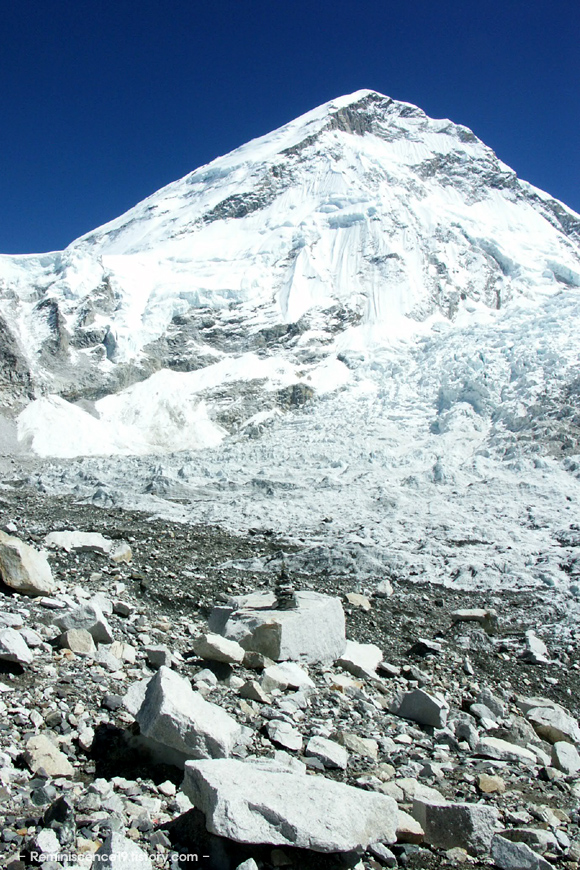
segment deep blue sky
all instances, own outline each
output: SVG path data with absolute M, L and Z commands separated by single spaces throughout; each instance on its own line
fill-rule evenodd
M 432 117 L 446 117 L 468 126 L 523 177 L 580 211 L 580 65 L 579 61 L 580 3 L 576 0 L 270 0 L 3 0 L 0 4 L 0 253 L 23 253 L 63 248 L 78 236 L 117 216 L 156 189 L 239 145 L 336 96 L 367 87 L 420 106 Z

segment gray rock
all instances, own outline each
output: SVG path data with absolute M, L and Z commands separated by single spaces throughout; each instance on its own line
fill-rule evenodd
M 85 604 L 79 606 L 55 618 L 53 624 L 63 632 L 66 632 L 71 629 L 85 629 L 92 635 L 93 639 L 96 643 L 113 643 L 113 636 L 110 627 L 101 608 L 98 603 L 90 601 Z
M 505 761 L 510 761 L 523 762 L 529 764 L 536 764 L 536 757 L 534 753 L 527 749 L 505 740 L 499 738 L 489 737 L 483 737 L 477 744 L 475 748 L 476 754 L 489 758 Z
M 44 595 L 52 592 L 56 588 L 49 563 L 45 554 L 28 545 L 19 539 L 0 531 L 0 576 L 5 584 L 21 593 L 29 595 Z
M 268 722 L 266 728 L 268 735 L 271 740 L 287 749 L 298 751 L 302 750 L 303 738 L 299 731 L 287 722 L 279 719 L 273 719 Z
M 31 849 L 32 854 L 31 859 L 36 863 L 43 863 L 47 861 L 59 860 L 56 856 L 61 852 L 61 847 L 56 833 L 52 830 L 47 828 L 43 828 L 38 832 L 34 838 Z
M 374 857 L 378 859 L 383 865 L 390 868 L 397 867 L 397 859 L 393 852 L 385 845 L 381 843 L 370 844 L 367 851 Z
M 192 762 L 186 763 L 183 790 L 205 815 L 207 830 L 238 842 L 293 846 L 320 852 L 340 852 L 363 848 L 374 842 L 394 843 L 398 816 L 396 803 L 389 797 L 332 781 L 320 776 L 307 776 L 289 772 L 275 763 L 258 765 L 228 760 Z
M 356 677 L 366 678 L 376 676 L 376 670 L 383 658 L 383 652 L 379 647 L 373 644 L 365 644 L 347 640 L 345 649 L 343 653 L 337 661 L 338 665 Z
M 501 870 L 552 870 L 552 865 L 539 855 L 523 843 L 513 842 L 496 833 L 492 840 L 491 849 L 491 856 L 497 867 Z
M 76 654 L 82 656 L 94 656 L 96 653 L 96 647 L 92 635 L 85 629 L 71 629 L 61 634 L 57 640 L 58 644 L 61 648 L 65 648 L 69 649 Z
M 486 632 L 491 634 L 496 630 L 498 621 L 497 612 L 491 609 L 484 609 L 473 608 L 469 609 L 460 609 L 453 612 L 451 616 L 453 622 L 476 622 L 480 624 Z
M 333 662 L 342 654 L 346 646 L 344 613 L 340 599 L 310 591 L 295 592 L 296 607 L 286 610 L 250 610 L 242 609 L 231 612 L 222 632 L 226 637 L 238 641 L 244 649 L 259 652 L 275 661 L 292 660 L 310 662 Z
M 373 594 L 377 597 L 390 597 L 393 593 L 393 587 L 391 583 L 388 579 L 384 579 L 378 583 L 374 590 Z
M 443 849 L 462 848 L 472 855 L 488 854 L 498 818 L 498 811 L 493 807 L 481 804 L 455 803 L 444 803 L 432 802 L 416 797 L 413 802 L 412 816 L 419 822 L 425 833 L 425 841 L 431 845 Z
M 576 775 L 580 770 L 580 755 L 575 746 L 570 743 L 563 741 L 557 741 L 552 748 L 552 764 L 567 775 Z
M 313 736 L 308 742 L 305 755 L 320 759 L 325 767 L 331 768 L 346 769 L 348 762 L 348 753 L 347 749 L 334 741 L 318 736 Z
M 63 549 L 67 552 L 77 551 L 80 552 L 98 552 L 109 555 L 115 545 L 111 539 L 105 538 L 101 533 L 92 533 L 70 530 L 61 532 L 53 532 L 46 536 L 45 542 L 48 547 Z
M 522 655 L 523 660 L 533 664 L 539 664 L 549 662 L 549 656 L 548 649 L 545 643 L 538 637 L 534 631 L 530 629 L 525 634 L 525 649 Z
M 153 669 L 157 669 L 163 666 L 169 668 L 172 666 L 172 655 L 170 649 L 165 645 L 159 644 L 146 646 L 144 649 L 147 659 L 148 666 Z
M 337 734 L 337 739 L 341 745 L 358 755 L 376 760 L 378 756 L 378 745 L 377 741 L 371 738 L 364 738 L 352 732 L 340 731 Z
M 449 706 L 442 696 L 429 694 L 421 689 L 417 689 L 405 694 L 399 699 L 395 701 L 391 707 L 391 712 L 401 717 L 417 722 L 419 724 L 439 728 L 445 727 L 449 710 Z
M 188 758 L 221 758 L 229 756 L 243 736 L 243 729 L 224 709 L 206 701 L 199 693 L 193 691 L 188 681 L 163 665 L 154 677 L 149 681 L 143 702 L 135 717 L 141 729 L 141 734 L 157 743 L 178 751 Z
M 557 840 L 553 833 L 544 829 L 528 827 L 508 829 L 500 832 L 503 837 L 513 842 L 521 843 L 525 843 L 528 847 L 541 854 L 547 851 L 558 852 L 560 848 Z
M 66 777 L 74 775 L 74 768 L 64 754 L 44 735 L 35 735 L 29 739 L 26 745 L 25 758 L 26 762 L 33 773 L 53 777 L 61 776 Z
M 95 866 L 102 868 L 112 868 L 112 870 L 153 870 L 153 865 L 146 852 L 142 849 L 132 840 L 119 833 L 112 832 L 95 854 Z
M 529 709 L 525 714 L 527 719 L 532 725 L 537 734 L 543 739 L 553 744 L 560 741 L 575 743 L 580 743 L 580 729 L 576 720 L 567 711 L 555 704 L 551 706 L 544 706 Z
M 218 634 L 208 634 L 203 635 L 194 642 L 193 648 L 195 653 L 200 657 L 207 660 L 235 664 L 241 664 L 244 658 L 245 650 L 236 641 L 228 639 Z
M 4 628 L 0 630 L 0 660 L 25 665 L 30 664 L 33 660 L 33 654 L 26 643 L 24 639 L 18 631 L 12 628 Z
M 269 692 L 275 689 L 284 690 L 287 688 L 299 689 L 306 688 L 314 688 L 314 683 L 304 669 L 294 662 L 281 662 L 281 663 L 269 666 L 264 669 L 262 674 L 261 685 L 264 690 Z
M 244 686 L 240 687 L 239 694 L 242 698 L 255 701 L 259 703 L 270 703 L 271 698 L 264 690 L 258 682 L 254 680 L 245 681 Z

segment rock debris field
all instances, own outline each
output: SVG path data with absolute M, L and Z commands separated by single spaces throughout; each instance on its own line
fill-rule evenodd
M 391 577 L 360 580 L 327 571 L 300 573 L 299 546 L 257 529 L 234 535 L 215 527 L 165 521 L 144 513 L 79 504 L 69 497 L 45 496 L 5 485 L 0 494 L 0 866 L 17 868 L 113 867 L 119 870 L 190 867 L 242 870 L 410 867 L 497 867 L 507 870 L 580 867 L 579 633 L 548 588 L 536 592 L 456 591 Z M 272 569 L 251 573 L 256 557 Z

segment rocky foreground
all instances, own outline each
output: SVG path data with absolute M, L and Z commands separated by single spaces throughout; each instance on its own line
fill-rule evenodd
M 287 572 L 284 559 L 296 549 L 257 529 L 237 538 L 215 528 L 173 524 L 144 514 L 102 509 L 6 487 L 0 494 L 0 671 L 0 734 L 1 866 L 46 868 L 108 866 L 128 870 L 157 867 L 265 868 L 414 867 L 578 868 L 580 860 L 579 633 L 548 590 L 534 595 L 460 592 L 379 577 L 358 588 L 350 577 Z M 271 571 L 251 573 L 253 556 L 273 565 Z

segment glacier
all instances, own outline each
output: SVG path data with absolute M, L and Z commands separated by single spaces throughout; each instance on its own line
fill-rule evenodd
M 64 252 L 0 257 L 0 329 L 5 339 L 0 365 L 5 468 L 24 468 L 31 483 L 50 492 L 70 492 L 95 504 L 138 507 L 158 515 L 223 525 L 233 530 L 270 527 L 305 548 L 350 554 L 355 575 L 364 563 L 389 576 L 432 581 L 462 589 L 554 589 L 574 606 L 578 595 L 579 413 L 580 217 L 555 199 L 524 182 L 468 129 L 372 91 L 360 91 L 331 102 L 166 186 L 115 220 L 76 240 Z

